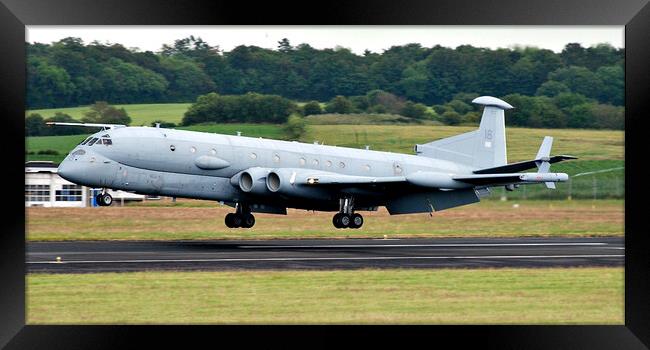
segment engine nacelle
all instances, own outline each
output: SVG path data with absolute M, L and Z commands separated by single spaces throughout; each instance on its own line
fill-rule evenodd
M 253 167 L 245 170 L 231 179 L 231 183 L 235 182 L 238 187 L 244 192 L 259 195 L 266 195 L 270 194 L 270 193 L 266 185 L 266 179 L 271 169 L 258 167 Z
M 313 198 L 326 199 L 330 198 L 328 192 L 321 188 L 307 186 L 307 184 L 311 184 L 308 179 L 315 175 L 315 171 L 311 170 L 291 168 L 283 168 L 271 170 L 266 177 L 266 186 L 269 192 L 282 194 L 289 197 Z
M 422 171 L 417 171 L 413 173 L 406 176 L 407 181 L 415 185 L 426 187 L 445 189 L 455 189 L 468 188 L 473 186 L 453 179 L 451 175 L 443 173 L 432 172 Z

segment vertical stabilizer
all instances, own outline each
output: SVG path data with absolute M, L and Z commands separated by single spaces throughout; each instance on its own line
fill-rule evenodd
M 471 102 L 485 106 L 483 112 L 479 129 L 474 131 L 435 141 L 422 145 L 416 145 L 416 152 L 423 156 L 451 161 L 459 163 L 476 168 L 489 168 L 507 164 L 504 110 L 513 108 L 511 105 L 497 98 L 488 96 L 483 96 L 475 99 Z

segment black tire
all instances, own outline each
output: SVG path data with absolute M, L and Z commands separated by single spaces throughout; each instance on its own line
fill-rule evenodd
M 95 202 L 100 206 L 104 206 L 104 205 L 101 199 L 102 195 L 101 193 L 100 193 L 95 196 Z
M 237 214 L 235 212 L 232 217 L 232 219 L 233 227 L 236 228 L 242 227 L 243 221 L 243 217 Z
M 240 227 L 246 228 L 250 228 L 254 226 L 255 222 L 255 216 L 249 213 L 247 214 L 245 214 L 242 219 L 242 226 Z
M 112 204 L 113 200 L 111 195 L 107 193 L 103 194 L 100 193 L 98 196 L 100 206 L 109 206 Z
M 351 218 L 349 227 L 354 229 L 358 229 L 359 228 L 363 225 L 364 221 L 364 220 L 361 214 L 356 213 L 354 214 L 353 214 Z
M 339 221 L 340 227 L 342 228 L 348 228 L 351 222 L 351 216 L 347 214 L 340 214 Z
M 225 225 L 229 228 L 236 228 L 234 221 L 234 217 L 237 215 L 233 213 L 228 213 L 225 217 Z
M 342 228 L 340 224 L 340 217 L 341 213 L 338 213 L 333 216 L 332 222 L 335 228 L 339 229 Z

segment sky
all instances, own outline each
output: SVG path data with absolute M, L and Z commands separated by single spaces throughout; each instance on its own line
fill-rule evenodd
M 624 26 L 618 26 L 28 26 L 26 30 L 26 41 L 32 43 L 37 42 L 50 44 L 66 37 L 80 37 L 86 44 L 96 40 L 102 43 L 118 43 L 128 48 L 137 48 L 141 51 L 159 51 L 163 44 L 171 44 L 176 40 L 191 36 L 200 37 L 212 46 L 218 46 L 225 51 L 230 51 L 235 47 L 241 45 L 253 45 L 265 48 L 276 49 L 281 39 L 288 38 L 292 45 L 307 43 L 316 49 L 333 48 L 340 46 L 348 48 L 357 54 L 362 54 L 366 49 L 379 54 L 394 45 L 402 45 L 410 43 L 420 43 L 424 48 L 439 45 L 454 48 L 460 45 L 471 45 L 476 47 L 501 48 L 511 48 L 515 46 L 532 46 L 560 52 L 567 43 L 579 43 L 586 47 L 601 43 L 608 43 L 617 48 L 624 48 Z

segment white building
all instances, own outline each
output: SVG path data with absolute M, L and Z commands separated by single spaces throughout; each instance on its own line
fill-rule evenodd
M 64 179 L 57 174 L 58 164 L 48 161 L 31 161 L 25 163 L 25 206 L 60 207 L 79 207 L 96 206 L 94 199 L 94 194 L 97 194 L 100 189 L 91 189 L 87 187 L 74 184 Z M 125 201 L 135 200 L 140 201 L 147 199 L 159 199 L 159 197 L 141 195 L 123 191 L 109 191 L 113 198 L 115 205 L 119 205 Z

